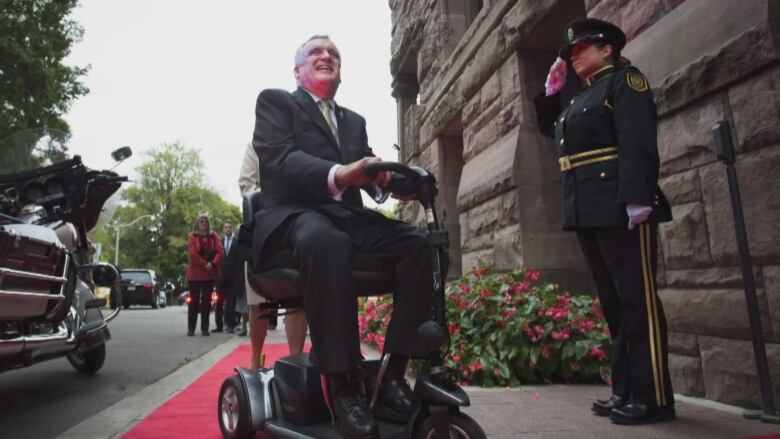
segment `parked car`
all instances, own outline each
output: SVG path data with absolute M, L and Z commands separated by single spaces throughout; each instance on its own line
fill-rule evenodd
M 148 305 L 155 309 L 159 307 L 165 307 L 166 303 L 165 293 L 160 288 L 156 281 L 155 271 L 146 269 L 124 269 L 120 271 L 122 283 L 123 303 L 125 308 L 129 308 L 130 305 Z

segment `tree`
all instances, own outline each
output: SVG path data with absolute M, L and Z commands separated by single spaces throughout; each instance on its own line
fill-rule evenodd
M 93 240 L 101 239 L 105 255 L 114 255 L 116 224 L 127 224 L 144 215 L 153 215 L 151 219 L 145 219 L 133 226 L 121 229 L 119 267 L 149 268 L 156 271 L 160 281 L 171 281 L 178 285 L 183 285 L 187 264 L 187 238 L 199 213 L 208 213 L 212 221 L 212 227 L 218 231 L 223 221 L 228 220 L 235 222 L 241 218 L 239 208 L 223 200 L 219 194 L 204 183 L 204 165 L 197 150 L 184 147 L 181 143 L 175 142 L 162 145 L 147 152 L 147 158 L 137 169 L 139 176 L 136 184 L 123 191 L 123 198 L 128 204 L 117 209 L 113 223 L 107 226 L 107 232 L 103 235 L 93 234 Z
M 73 100 L 88 93 L 88 89 L 79 81 L 85 74 L 88 68 L 64 66 L 62 61 L 70 52 L 72 45 L 81 39 L 83 32 L 78 23 L 67 18 L 71 11 L 77 4 L 77 0 L 0 0 L 0 94 L 3 104 L 0 108 L 0 140 L 16 132 L 29 129 L 47 127 L 70 133 L 69 125 L 62 118 Z M 64 141 L 60 146 L 64 149 Z

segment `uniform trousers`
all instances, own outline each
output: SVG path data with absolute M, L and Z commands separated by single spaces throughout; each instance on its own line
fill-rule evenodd
M 266 247 L 274 251 L 281 245 L 293 249 L 304 289 L 304 308 L 309 324 L 314 358 L 323 373 L 347 372 L 357 366 L 360 360 L 357 299 L 353 281 L 353 257 L 356 251 L 370 255 L 387 270 L 394 272 L 392 319 L 388 327 L 384 351 L 412 357 L 423 357 L 426 353 L 417 337 L 417 328 L 432 317 L 433 282 L 431 257 L 432 249 L 426 234 L 416 227 L 400 222 L 374 218 L 356 218 L 347 226 L 338 226 L 325 215 L 311 210 L 291 217 L 272 234 Z
M 577 230 L 577 236 L 598 290 L 598 296 L 608 324 L 613 345 L 612 368 L 612 389 L 614 394 L 630 399 L 634 402 L 656 406 L 674 405 L 673 392 L 668 367 L 667 322 L 655 288 L 657 253 L 657 225 L 644 223 L 629 231 L 626 227 L 593 228 Z

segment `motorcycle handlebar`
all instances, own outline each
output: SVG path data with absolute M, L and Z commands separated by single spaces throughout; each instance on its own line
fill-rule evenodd
M 366 165 L 364 169 L 365 174 L 370 178 L 375 178 L 378 173 L 384 171 L 394 172 L 402 175 L 414 181 L 428 174 L 423 168 L 412 168 L 402 163 L 381 161 L 382 162 L 373 162 Z

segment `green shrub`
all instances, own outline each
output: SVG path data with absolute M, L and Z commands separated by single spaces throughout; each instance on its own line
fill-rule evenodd
M 481 267 L 448 284 L 446 291 L 446 304 L 450 343 L 445 365 L 451 375 L 465 384 L 487 386 L 513 386 L 537 383 L 567 383 L 609 381 L 609 361 L 610 351 L 609 332 L 597 301 L 588 296 L 573 296 L 560 290 L 558 285 L 540 282 L 536 270 L 522 268 L 506 273 L 493 273 L 488 267 Z M 361 341 L 382 350 L 385 332 L 392 308 L 391 295 L 367 300 L 359 318 Z

